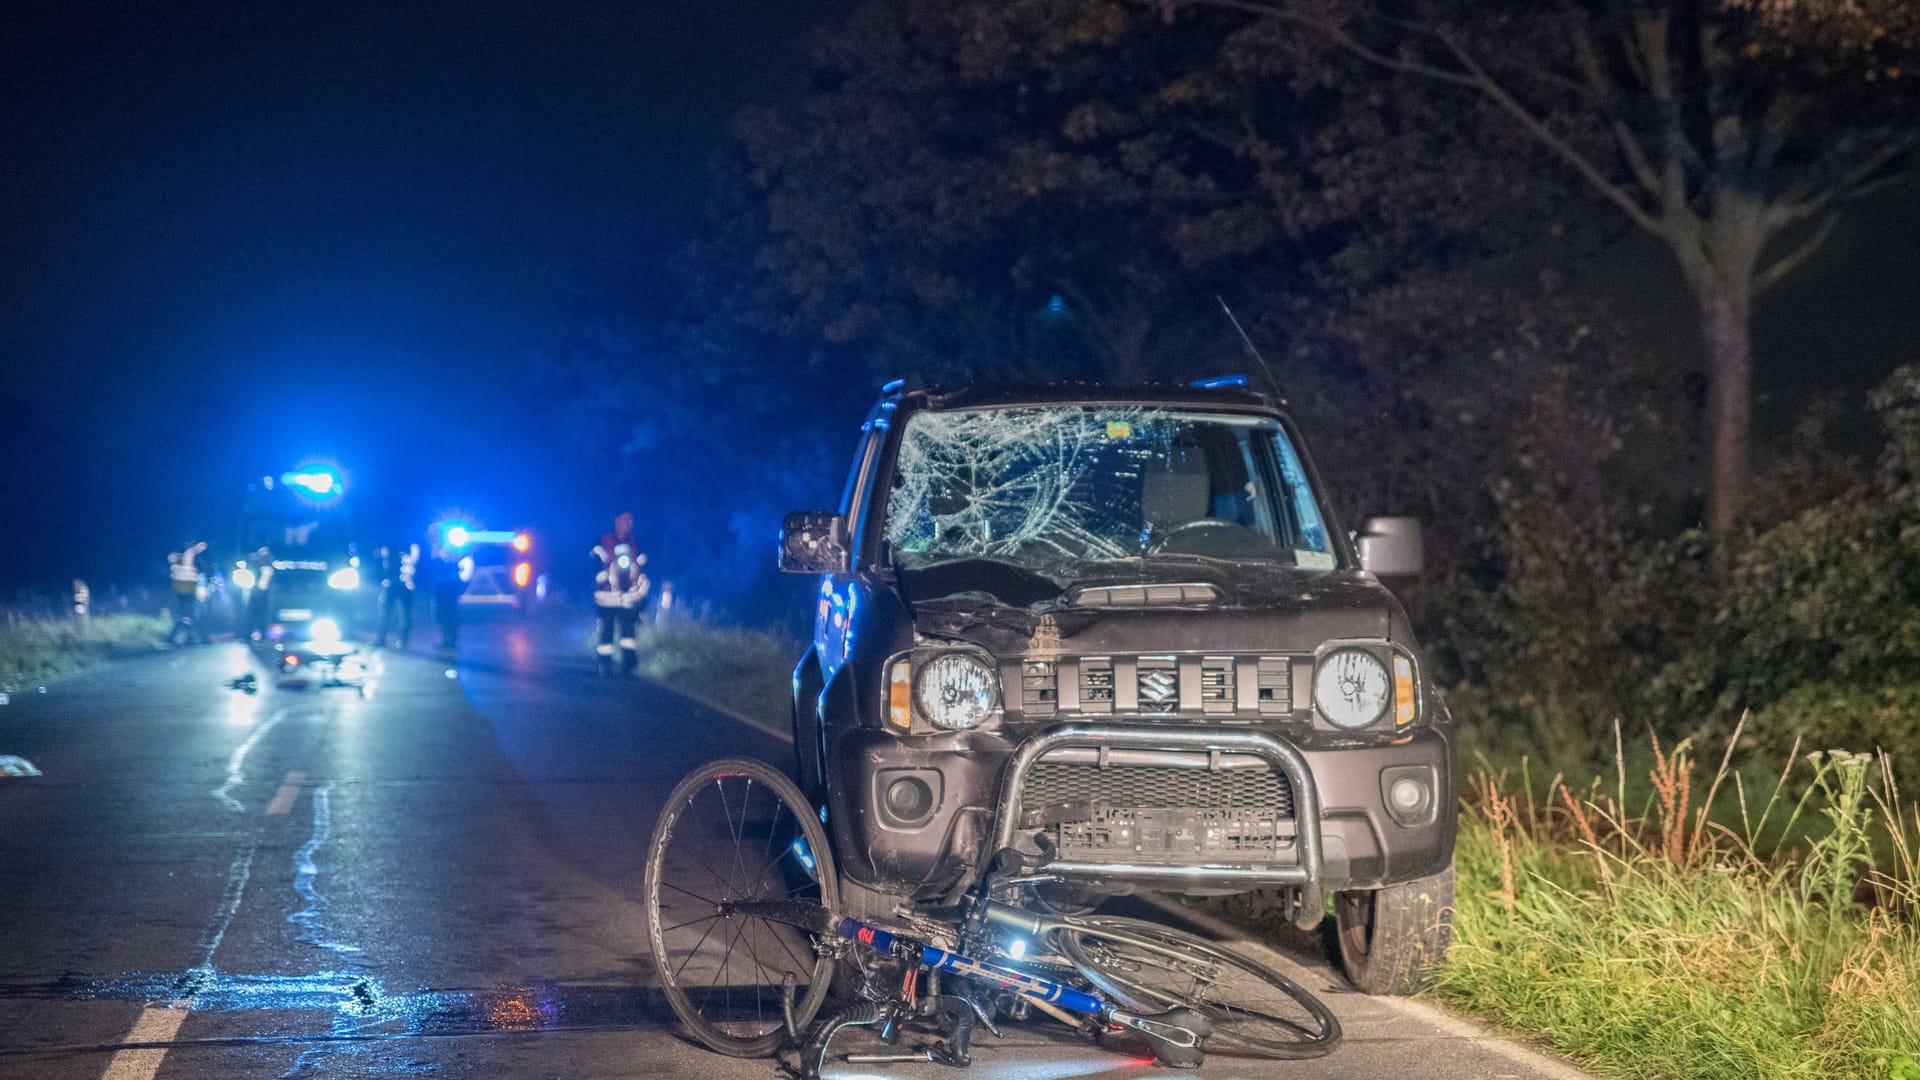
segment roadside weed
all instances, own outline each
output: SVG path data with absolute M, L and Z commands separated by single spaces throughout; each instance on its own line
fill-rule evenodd
M 1920 812 L 1902 803 L 1883 757 L 1826 750 L 1791 761 L 1756 806 L 1726 755 L 1698 801 L 1692 746 L 1654 747 L 1651 796 L 1637 815 L 1624 810 L 1625 772 L 1578 789 L 1555 776 L 1549 800 L 1533 799 L 1527 778 L 1482 771 L 1472 779 L 1458 850 L 1460 885 L 1454 944 L 1434 993 L 1450 1003 L 1543 1039 L 1600 1074 L 1634 1078 L 1920 1077 L 1920 883 L 1915 858 Z

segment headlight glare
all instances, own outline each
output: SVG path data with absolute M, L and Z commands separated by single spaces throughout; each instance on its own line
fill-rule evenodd
M 1390 699 L 1390 686 L 1387 668 L 1371 653 L 1358 649 L 1340 649 L 1322 658 L 1315 673 L 1314 698 L 1321 715 L 1334 725 L 1346 729 L 1361 729 L 1379 719 Z
M 347 567 L 333 572 L 328 578 L 328 583 L 331 588 L 338 590 L 348 590 L 357 588 L 359 584 L 359 574 L 357 568 Z
M 923 716 L 937 727 L 961 730 L 977 728 L 990 719 L 997 704 L 998 695 L 995 677 L 989 666 L 971 655 L 955 652 L 936 656 L 917 671 L 915 702 Z

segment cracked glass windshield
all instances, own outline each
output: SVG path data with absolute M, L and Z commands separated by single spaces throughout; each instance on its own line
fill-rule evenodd
M 897 563 L 909 569 L 965 558 L 989 558 L 1045 571 L 1078 562 L 1159 556 L 1276 562 L 1306 570 L 1332 570 L 1336 559 L 1295 449 L 1277 421 L 1259 416 L 1106 406 L 1062 406 L 919 412 L 909 419 L 902 436 L 885 531 Z

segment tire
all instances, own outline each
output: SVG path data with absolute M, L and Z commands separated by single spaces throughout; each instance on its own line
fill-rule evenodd
M 663 807 L 648 850 L 644 891 L 648 940 L 665 998 L 692 1037 L 715 1051 L 734 1057 L 769 1057 L 790 1039 L 780 1007 L 784 974 L 795 974 L 794 1027 L 804 1032 L 832 988 L 833 959 L 814 950 L 812 938 L 794 927 L 759 917 L 718 913 L 718 903 L 738 900 L 810 899 L 836 911 L 840 902 L 837 877 L 826 834 L 805 798 L 787 777 L 764 762 L 726 758 L 700 766 L 679 783 Z M 802 839 L 814 865 L 805 866 L 795 847 Z
M 1449 948 L 1455 899 L 1455 870 L 1450 862 L 1445 871 L 1377 890 L 1358 890 L 1336 893 L 1334 935 L 1340 964 L 1354 986 L 1369 995 L 1406 996 L 1424 989 Z
M 1053 941 L 1085 979 L 1115 1003 L 1151 1013 L 1182 1006 L 1200 1011 L 1214 1024 L 1206 1045 L 1209 1052 L 1287 1059 L 1317 1058 L 1331 1052 L 1342 1037 L 1339 1022 L 1323 1003 L 1286 976 L 1215 942 L 1155 923 L 1128 918 L 1097 916 L 1076 920 L 1056 932 Z

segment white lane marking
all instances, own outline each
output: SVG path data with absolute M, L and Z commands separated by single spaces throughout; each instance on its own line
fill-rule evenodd
M 1514 1041 L 1475 1021 L 1455 1015 L 1426 1002 L 1410 998 L 1387 996 L 1367 996 L 1367 1001 L 1414 1021 L 1426 1023 L 1448 1035 L 1473 1042 L 1477 1046 L 1533 1071 L 1536 1076 L 1557 1080 L 1595 1080 L 1591 1075 L 1561 1060 Z M 1282 969 L 1288 964 L 1311 971 L 1310 967 L 1299 960 L 1247 935 L 1243 930 L 1206 912 L 1194 909 L 1162 895 L 1141 892 L 1137 898 L 1176 917 L 1204 928 L 1240 948 L 1254 951 L 1254 959 Z
M 342 956 L 362 952 L 358 946 L 326 940 L 323 916 L 328 903 L 317 887 L 318 868 L 314 855 L 330 838 L 331 824 L 329 787 L 323 785 L 313 792 L 314 814 L 314 829 L 309 841 L 296 852 L 294 858 L 295 875 L 294 890 L 307 903 L 304 909 L 288 917 L 288 921 L 302 928 L 299 939 Z
M 230 867 L 228 882 L 215 915 L 202 942 L 201 959 L 196 971 L 211 970 L 212 959 L 237 911 L 250 877 L 251 867 L 257 848 L 257 842 L 236 856 Z
M 639 677 L 676 695 L 691 701 L 706 709 L 745 725 L 757 732 L 773 737 L 791 745 L 794 741 L 793 733 L 768 726 L 747 716 L 740 712 L 704 696 L 651 678 L 641 674 Z
M 171 1043 L 189 1013 L 185 1002 L 175 1002 L 169 1005 L 150 1005 L 144 1008 L 124 1042 L 132 1044 Z M 166 1046 L 139 1045 L 117 1051 L 107 1065 L 101 1080 L 154 1080 L 167 1052 Z
M 229 758 L 224 783 L 211 793 L 232 811 L 238 813 L 244 812 L 243 805 L 229 794 L 232 789 L 244 781 L 244 767 L 245 759 L 256 743 L 275 727 L 287 713 L 288 709 L 282 708 L 272 713 L 254 729 L 244 741 L 235 748 Z
M 285 779 L 267 806 L 265 813 L 271 816 L 284 815 L 290 812 L 297 798 L 301 787 L 305 779 L 305 773 L 300 771 L 291 771 L 286 774 Z

